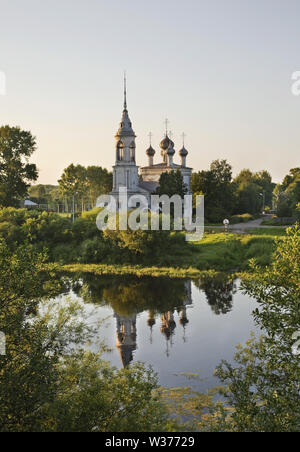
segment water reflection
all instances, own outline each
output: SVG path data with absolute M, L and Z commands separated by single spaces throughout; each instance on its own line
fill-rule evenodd
M 137 348 L 137 339 L 136 318 L 135 314 L 129 317 L 121 316 L 115 313 L 115 317 L 117 322 L 117 338 L 116 345 L 120 353 L 122 363 L 124 367 L 128 366 L 133 359 L 133 353 Z
M 137 316 L 143 312 L 147 312 L 147 319 L 144 326 L 149 329 L 149 343 L 153 344 L 153 327 L 158 324 L 165 343 L 165 354 L 169 359 L 174 340 L 175 332 L 181 329 L 183 342 L 187 343 L 187 333 L 189 322 L 188 308 L 193 307 L 192 292 L 192 280 L 146 277 L 142 278 L 132 277 L 96 276 L 89 274 L 81 274 L 68 281 L 69 285 L 68 289 L 74 292 L 86 302 L 99 306 L 111 306 L 116 323 L 116 347 L 120 355 L 122 364 L 125 368 L 133 361 L 134 354 L 138 347 L 137 330 Z M 216 276 L 206 276 L 193 281 L 193 285 L 205 293 L 207 302 L 215 315 L 227 314 L 233 309 L 233 296 L 236 292 L 236 283 L 230 275 L 220 274 Z M 175 317 L 177 313 L 178 318 L 177 323 Z
M 232 276 L 221 273 L 213 276 L 206 276 L 206 275 L 199 279 L 195 280 L 195 285 L 200 289 L 204 291 L 206 295 L 207 301 L 210 306 L 212 310 L 216 315 L 225 314 L 229 313 L 233 307 L 233 296 L 237 291 L 237 287 L 235 279 Z

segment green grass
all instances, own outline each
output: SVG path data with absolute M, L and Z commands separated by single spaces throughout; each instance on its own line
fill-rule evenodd
M 231 224 L 246 223 L 255 219 L 253 215 L 246 213 L 247 214 L 234 215 L 230 218 L 230 222 Z
M 201 276 L 203 271 L 214 272 L 240 272 L 249 270 L 249 260 L 255 258 L 258 264 L 262 266 L 266 266 L 270 264 L 275 247 L 275 238 L 284 235 L 283 231 L 276 235 L 272 230 L 269 234 L 264 233 L 258 234 L 253 233 L 249 234 L 226 234 L 222 233 L 210 234 L 205 234 L 204 238 L 198 242 L 191 242 L 182 247 L 173 249 L 173 254 L 169 256 L 168 265 L 161 265 L 157 264 L 149 265 L 141 265 L 119 264 L 115 265 L 99 264 L 76 264 L 66 265 L 62 268 L 69 272 L 77 272 L 92 273 L 102 275 L 106 275 L 113 274 L 118 275 L 133 274 L 139 276 L 152 276 L 156 277 L 163 276 L 175 278 L 195 278 Z
M 275 239 L 284 233 L 275 235 L 274 233 L 268 234 L 228 234 L 220 233 L 218 234 L 205 234 L 204 239 L 199 242 L 189 244 L 189 255 L 186 256 L 185 264 L 189 263 L 194 268 L 205 270 L 213 269 L 217 271 L 243 271 L 249 269 L 249 260 L 255 258 L 260 265 L 265 266 L 270 264 L 275 247 Z
M 141 277 L 145 276 L 158 277 L 183 278 L 197 278 L 205 274 L 213 275 L 217 272 L 211 271 L 206 271 L 204 272 L 198 269 L 190 267 L 190 268 L 158 267 L 146 267 L 135 265 L 117 265 L 95 264 L 72 264 L 63 266 L 62 269 L 67 272 L 74 273 L 91 273 L 97 275 L 133 275 Z
M 288 226 L 292 226 L 293 224 L 293 223 L 289 221 L 290 222 L 283 221 L 283 218 L 281 221 L 280 218 L 274 218 L 272 219 L 264 220 L 262 223 L 262 225 L 278 227 L 283 227 L 283 226 L 287 227 Z
M 70 219 L 72 218 L 72 214 L 70 213 L 58 213 L 56 214 L 63 218 L 70 218 Z
M 281 227 L 259 228 L 251 229 L 247 230 L 247 234 L 258 235 L 260 236 L 281 237 L 286 235 L 286 226 Z

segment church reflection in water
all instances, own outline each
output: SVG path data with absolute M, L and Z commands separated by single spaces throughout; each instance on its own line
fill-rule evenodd
M 92 303 L 97 306 L 110 306 L 113 311 L 116 324 L 116 346 L 120 354 L 121 360 L 124 367 L 128 366 L 134 359 L 134 354 L 138 346 L 137 320 L 141 313 L 148 312 L 145 328 L 149 329 L 149 339 L 151 344 L 153 340 L 153 327 L 159 324 L 161 335 L 164 340 L 166 357 L 170 356 L 174 340 L 175 333 L 182 332 L 182 339 L 186 343 L 189 320 L 188 309 L 193 307 L 192 292 L 192 285 L 204 293 L 208 304 L 215 315 L 225 315 L 231 311 L 233 306 L 233 295 L 237 289 L 234 279 L 227 274 L 207 275 L 195 280 L 145 277 L 141 278 L 133 277 L 99 276 L 87 274 L 81 274 L 72 280 L 68 279 L 67 290 L 72 290 L 87 303 Z M 139 329 L 143 327 L 139 322 Z
M 133 314 L 130 316 L 122 316 L 115 312 L 114 317 L 116 318 L 117 330 L 117 334 L 116 345 L 120 353 L 122 363 L 124 367 L 128 366 L 133 359 L 134 352 L 137 348 L 137 329 L 136 325 L 137 319 L 137 315 Z M 161 314 L 161 326 L 160 330 L 166 341 L 166 355 L 170 356 L 170 348 L 173 344 L 172 340 L 177 325 L 174 319 L 175 308 Z M 184 282 L 185 297 L 182 303 L 182 306 L 177 307 L 176 309 L 179 313 L 179 322 L 184 331 L 183 338 L 186 342 L 185 328 L 189 321 L 187 315 L 187 306 L 192 304 L 192 285 L 190 280 Z M 154 311 L 149 310 L 147 323 L 150 328 L 150 343 L 152 343 L 152 335 L 153 327 L 156 323 L 156 316 Z

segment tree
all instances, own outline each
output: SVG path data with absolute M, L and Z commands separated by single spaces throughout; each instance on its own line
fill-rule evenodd
M 283 181 L 282 186 L 283 190 L 286 190 L 291 183 L 295 181 L 295 180 L 300 174 L 300 167 L 296 167 L 298 168 L 294 168 L 290 169 L 290 171 L 288 175 L 286 175 Z
M 291 207 L 293 213 L 295 213 L 297 204 L 300 202 L 300 171 L 288 187 L 287 186 L 286 193 L 290 203 L 290 207 Z
M 297 216 L 297 205 L 300 201 L 300 168 L 293 168 L 288 175 L 284 177 L 283 183 L 276 186 L 274 190 L 275 204 L 276 202 L 277 215 L 280 217 L 289 217 L 293 215 Z
M 87 181 L 88 187 L 88 192 L 93 206 L 95 206 L 98 197 L 103 194 L 107 194 L 112 191 L 113 179 L 112 173 L 108 171 L 108 170 L 98 166 L 88 166 L 86 172 Z
M 174 195 L 178 195 L 183 198 L 187 192 L 187 188 L 184 182 L 181 172 L 178 169 L 177 171 L 165 172 L 161 174 L 159 182 L 159 186 L 157 189 L 157 195 L 168 195 L 170 198 Z
M 29 163 L 29 159 L 36 149 L 36 143 L 35 139 L 29 131 L 23 131 L 18 127 L 14 127 L 4 126 L 0 128 L 0 206 L 5 207 L 19 207 L 21 200 L 25 198 L 31 181 L 35 181 L 38 177 L 37 165 Z
M 254 183 L 259 186 L 261 190 L 264 194 L 265 206 L 267 206 L 272 207 L 273 193 L 273 191 L 276 185 L 272 182 L 272 178 L 271 174 L 267 171 L 265 170 L 261 170 L 263 171 L 256 172 L 253 177 L 254 179 Z
M 58 277 L 56 268 L 46 263 L 46 256 L 36 252 L 29 246 L 19 247 L 13 254 L 1 240 L 0 245 L 0 330 L 6 334 L 6 356 L 0 356 L 0 432 L 102 432 L 131 431 L 163 431 L 166 427 L 165 409 L 157 393 L 157 378 L 152 371 L 140 364 L 118 371 L 101 358 L 101 352 L 107 349 L 102 345 L 97 353 L 86 351 L 82 344 L 89 341 L 95 332 L 82 321 L 83 312 L 76 301 L 66 301 L 63 306 L 51 299 L 63 290 L 62 282 Z
M 285 238 L 278 239 L 276 252 L 271 266 L 265 268 L 264 271 L 252 261 L 252 274 L 245 275 L 242 286 L 246 293 L 258 301 L 260 307 L 253 312 L 253 316 L 263 335 L 257 340 L 253 335 L 244 348 L 240 344 L 233 364 L 223 361 L 216 370 L 215 374 L 225 386 L 217 387 L 206 394 L 200 393 L 191 388 L 179 388 L 163 390 L 163 395 L 167 398 L 170 415 L 179 423 L 178 431 L 187 431 L 232 432 L 300 432 L 300 415 L 299 392 L 300 388 L 299 341 L 300 310 L 299 306 L 300 292 L 300 229 L 296 226 L 289 229 Z M 223 396 L 216 401 L 217 392 Z M 193 373 L 187 378 L 198 378 Z M 187 422 L 180 427 L 183 419 Z
M 62 194 L 68 197 L 78 196 L 81 198 L 82 208 L 82 212 L 84 209 L 84 197 L 86 196 L 88 188 L 87 179 L 86 169 L 82 165 L 78 165 L 70 164 L 64 171 L 62 175 L 60 180 L 58 181 L 60 189 Z
M 109 243 L 112 251 L 112 255 L 116 261 L 121 260 L 130 263 L 146 263 L 155 261 L 157 263 L 165 263 L 168 258 L 168 254 L 172 254 L 172 250 L 173 246 L 176 247 L 175 239 L 170 235 L 169 231 L 160 230 L 156 231 L 139 229 L 135 231 L 128 228 L 127 230 L 120 230 L 117 226 L 116 230 L 108 228 L 103 231 L 103 236 Z
M 232 168 L 226 160 L 217 160 L 212 162 L 209 171 L 201 171 L 192 175 L 191 186 L 192 192 L 197 194 L 202 193 L 205 197 L 205 217 L 208 221 L 217 222 L 222 220 L 226 217 L 231 216 L 233 204 L 232 177 Z
M 98 166 L 90 166 L 86 168 L 81 165 L 70 164 L 64 171 L 59 182 L 60 193 L 70 198 L 74 195 L 81 197 L 82 207 L 82 212 L 87 205 L 95 207 L 97 198 L 102 194 L 108 194 L 112 189 L 112 173 L 108 171 L 108 170 Z
M 261 211 L 263 207 L 263 202 L 272 204 L 272 194 L 274 187 L 271 176 L 267 171 L 262 171 L 257 173 L 253 173 L 248 169 L 243 169 L 234 180 L 235 194 L 235 207 L 234 212 L 237 214 L 249 213 L 255 215 Z
M 228 385 L 226 396 L 230 406 L 234 409 L 230 419 L 230 429 L 234 431 L 267 432 L 300 432 L 300 409 L 299 400 L 300 378 L 299 356 L 295 354 L 294 349 L 296 340 L 294 334 L 299 334 L 300 316 L 299 302 L 300 296 L 300 230 L 297 226 L 288 230 L 287 237 L 277 242 L 277 249 L 273 264 L 263 272 L 252 261 L 253 276 L 245 280 L 243 285 L 246 292 L 259 301 L 260 307 L 254 313 L 255 322 L 262 328 L 264 335 L 260 340 L 251 339 L 245 348 L 239 346 L 239 351 L 236 357 L 237 367 L 224 362 L 218 369 L 217 374 L 222 381 Z

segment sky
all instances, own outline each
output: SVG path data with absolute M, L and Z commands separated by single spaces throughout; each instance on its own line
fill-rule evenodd
M 137 137 L 137 165 L 147 165 L 146 150 L 149 144 L 148 132 L 153 133 L 152 144 L 156 151 L 155 163 L 160 161 L 159 143 L 163 137 L 167 116 L 177 152 L 182 146 L 182 133 L 186 132 L 186 147 L 189 152 L 187 163 L 196 171 L 208 169 L 213 159 L 228 159 L 236 174 L 245 167 L 255 171 L 266 169 L 271 172 L 275 182 L 280 182 L 289 169 L 300 165 L 300 98 L 291 94 L 292 73 L 300 70 L 300 0 L 125 0 L 0 0 L 0 72 L 6 76 L 6 95 L 0 95 L 0 125 L 8 124 L 30 130 L 37 140 L 37 150 L 31 159 L 40 169 L 39 183 L 56 184 L 62 172 L 69 164 L 98 165 L 111 169 L 115 159 L 115 135 L 121 118 L 123 99 L 123 72 L 127 71 L 128 109 Z M 177 153 L 175 163 L 180 159 Z

